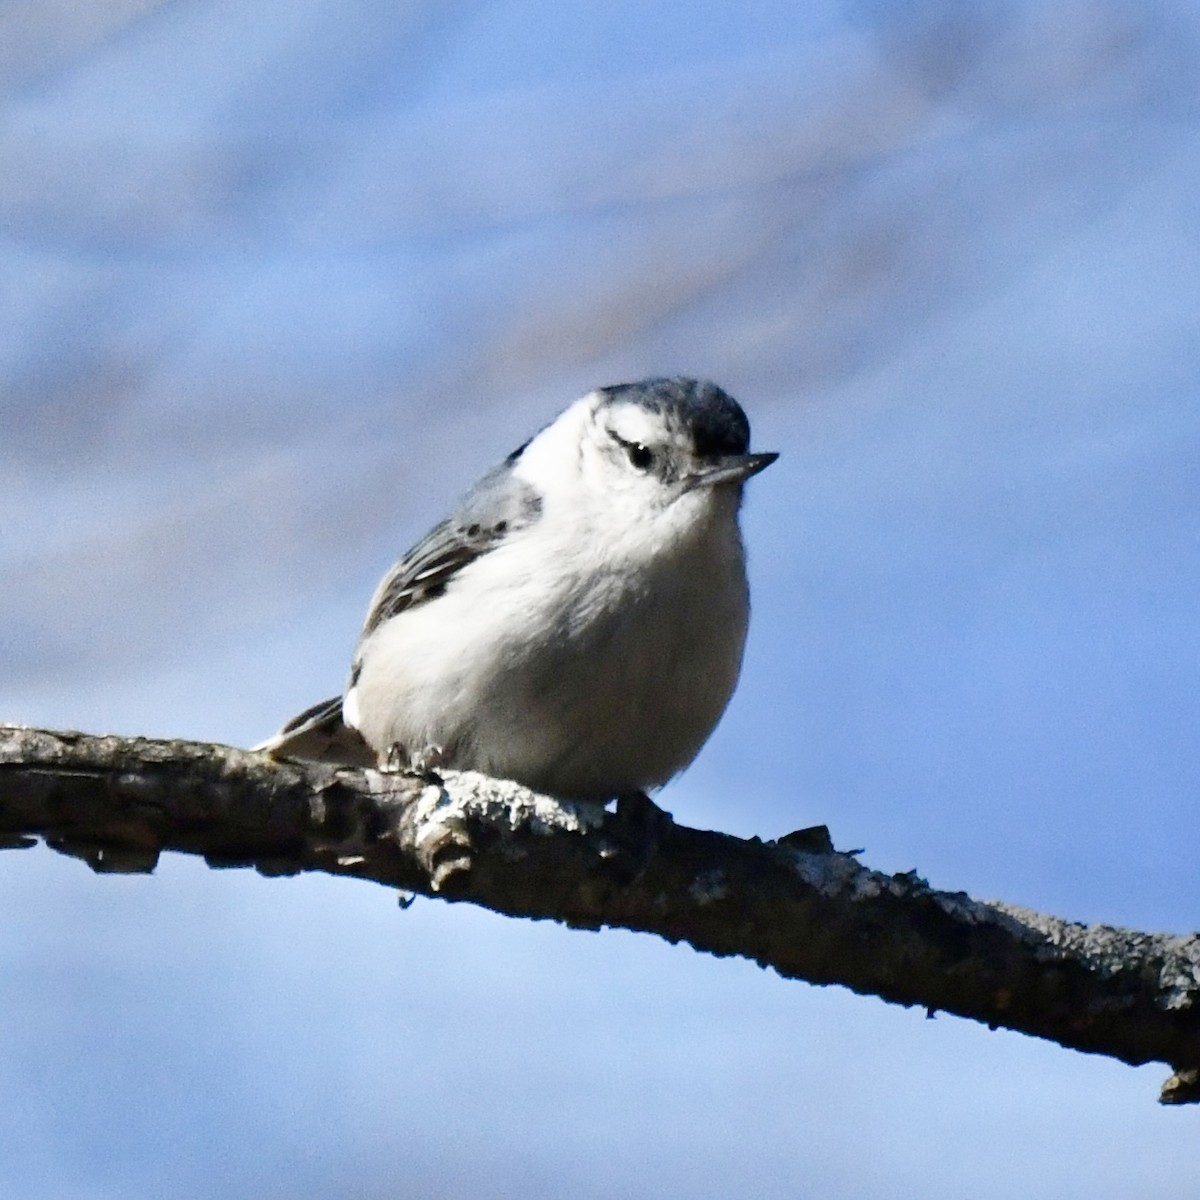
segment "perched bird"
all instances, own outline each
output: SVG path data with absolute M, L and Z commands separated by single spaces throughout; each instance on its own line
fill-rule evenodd
M 577 401 L 479 481 L 449 518 L 437 525 L 385 575 L 372 599 L 343 696 L 311 707 L 260 747 L 279 757 L 427 770 L 441 766 L 478 771 L 560 797 L 595 802 L 654 789 L 691 763 L 722 714 L 738 680 L 750 604 L 738 517 L 744 482 L 776 460 L 776 453 L 749 453 L 749 423 L 739 404 L 714 384 L 685 378 L 659 378 L 596 390 Z

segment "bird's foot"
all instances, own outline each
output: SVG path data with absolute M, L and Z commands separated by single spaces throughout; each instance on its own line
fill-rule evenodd
M 439 744 L 430 744 L 410 758 L 410 770 L 419 775 L 426 776 L 435 776 L 438 769 L 446 765 L 447 754 L 445 748 Z
M 386 755 L 381 757 L 379 768 L 381 772 L 396 774 L 401 773 L 414 774 L 440 786 L 443 780 L 437 773 L 437 769 L 446 763 L 446 752 L 442 746 L 433 743 L 417 753 L 410 753 L 405 746 L 397 742 L 390 746 Z
M 380 756 L 378 768 L 382 773 L 393 774 L 403 773 L 410 770 L 410 757 L 402 744 L 397 742 L 391 744 L 386 754 Z

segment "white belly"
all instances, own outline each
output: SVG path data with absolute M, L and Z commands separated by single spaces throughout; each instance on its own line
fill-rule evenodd
M 520 571 L 522 548 L 517 539 L 468 565 L 440 598 L 403 612 L 372 633 L 354 691 L 355 724 L 377 754 L 385 757 L 394 744 L 412 757 L 440 747 L 444 765 L 483 771 L 554 795 L 596 801 L 661 784 L 692 761 L 720 717 L 736 684 L 746 632 L 748 607 L 742 550 L 733 521 L 726 531 L 686 550 L 686 557 L 636 572 L 592 565 L 586 546 L 563 545 L 557 588 Z

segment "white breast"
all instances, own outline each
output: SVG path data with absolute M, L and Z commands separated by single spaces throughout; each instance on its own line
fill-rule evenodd
M 364 648 L 362 671 L 354 690 L 355 724 L 375 751 L 384 756 L 395 743 L 411 756 L 439 746 L 446 765 L 476 769 L 557 795 L 594 800 L 658 786 L 691 762 L 719 718 L 736 684 L 747 626 L 748 600 L 734 496 L 694 535 L 649 558 L 637 535 L 615 540 L 608 529 L 581 535 L 578 521 L 556 522 L 554 513 L 464 568 L 442 596 L 382 624 Z

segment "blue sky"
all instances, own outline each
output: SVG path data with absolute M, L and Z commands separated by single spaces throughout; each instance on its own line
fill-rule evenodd
M 1198 925 L 1186 870 L 1199 849 L 1200 423 L 1197 16 L 1185 3 L 1094 0 L 809 4 L 468 4 L 99 0 L 84 7 L 9 4 L 0 19 L 0 717 L 27 723 L 250 743 L 338 685 L 376 578 L 483 469 L 592 385 L 674 371 L 713 377 L 741 400 L 777 465 L 753 483 L 745 517 L 756 615 L 738 697 L 698 762 L 660 798 L 683 822 L 767 837 L 822 820 L 872 865 L 1078 919 L 1184 932 Z M 42 849 L 0 857 L 6 1002 L 0 1009 L 0 1191 L 24 1197 L 787 1196 L 1191 1198 L 1195 1115 L 1153 1104 L 1162 1077 L 944 1017 L 935 1019 L 615 931 L 587 935 L 424 900 L 402 913 L 385 890 L 333 879 L 267 880 L 174 857 L 149 878 L 102 879 Z

